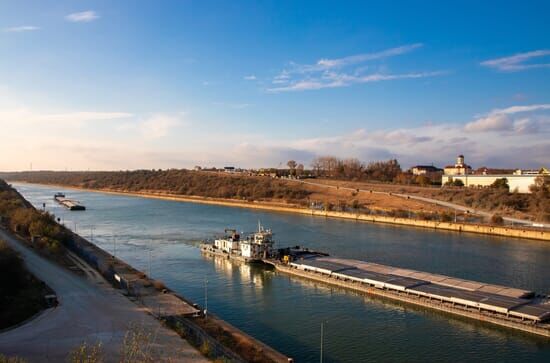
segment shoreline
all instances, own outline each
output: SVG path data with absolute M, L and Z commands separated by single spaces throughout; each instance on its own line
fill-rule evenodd
M 15 183 L 46 186 L 100 193 L 136 197 L 211 205 L 234 207 L 276 212 L 298 214 L 329 218 L 335 218 L 365 222 L 389 224 L 458 232 L 466 232 L 480 234 L 538 240 L 550 241 L 550 231 L 546 230 L 501 226 L 433 221 L 370 215 L 358 213 L 317 210 L 288 206 L 275 205 L 263 202 L 250 202 L 194 196 L 182 196 L 168 193 L 142 192 L 132 192 L 120 190 L 100 189 L 95 189 L 55 184 L 41 184 L 15 181 Z

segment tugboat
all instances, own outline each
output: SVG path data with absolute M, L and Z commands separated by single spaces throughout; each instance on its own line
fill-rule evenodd
M 264 229 L 258 222 L 258 231 L 249 235 L 245 239 L 241 239 L 240 234 L 234 229 L 225 229 L 225 237 L 217 239 L 212 243 L 202 243 L 200 247 L 202 252 L 217 255 L 223 256 L 229 259 L 233 259 L 245 262 L 262 262 L 263 260 L 271 257 L 274 242 L 273 239 L 273 232 L 269 229 Z

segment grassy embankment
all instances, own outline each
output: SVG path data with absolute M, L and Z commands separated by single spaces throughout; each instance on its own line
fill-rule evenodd
M 27 270 L 21 258 L 4 241 L 0 240 L 0 330 L 16 325 L 33 316 L 42 310 L 47 307 L 44 297 L 52 291 Z

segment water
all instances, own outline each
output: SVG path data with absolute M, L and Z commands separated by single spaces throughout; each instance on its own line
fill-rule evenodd
M 550 293 L 550 243 L 543 242 L 436 231 L 243 209 L 112 195 L 15 183 L 16 188 L 36 206 L 41 208 L 43 203 L 70 228 L 102 247 L 116 255 L 164 282 L 173 289 L 199 304 L 204 302 L 205 280 L 208 279 L 208 307 L 210 311 L 300 362 L 319 362 L 320 324 L 325 320 L 325 362 L 408 361 L 550 361 L 550 342 L 546 339 L 389 301 L 367 297 L 344 290 L 293 278 L 256 267 L 201 256 L 197 246 L 202 239 L 211 238 L 230 226 L 246 232 L 256 228 L 258 221 L 274 230 L 276 239 L 281 246 L 298 244 L 325 251 L 335 256 L 354 258 L 470 279 Z M 70 212 L 56 204 L 52 198 L 57 191 L 64 191 L 68 197 L 82 201 L 87 207 L 86 212 Z

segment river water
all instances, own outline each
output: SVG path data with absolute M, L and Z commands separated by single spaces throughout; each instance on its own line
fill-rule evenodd
M 202 256 L 198 248 L 200 241 L 220 234 L 229 227 L 245 232 L 255 230 L 260 219 L 262 225 L 273 229 L 278 246 L 300 245 L 327 252 L 334 256 L 364 260 L 480 281 L 550 293 L 550 244 L 545 242 L 438 231 L 225 207 L 123 196 L 14 183 L 15 187 L 39 209 L 44 204 L 70 228 L 138 268 L 165 282 L 168 286 L 192 301 L 203 304 L 207 284 L 208 310 L 300 362 L 318 362 L 320 351 L 320 326 L 324 321 L 324 362 L 352 362 L 393 361 L 398 362 L 455 361 L 550 361 L 550 341 L 545 339 L 420 308 L 370 297 L 294 278 L 257 267 Z M 54 203 L 53 194 L 63 190 L 67 197 L 81 201 L 88 209 L 83 212 L 70 212 Z

